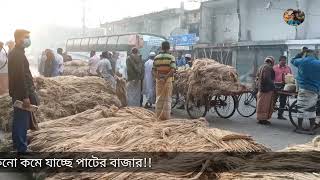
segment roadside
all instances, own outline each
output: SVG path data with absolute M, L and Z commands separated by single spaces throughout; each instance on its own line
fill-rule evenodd
M 253 139 L 262 144 L 270 148 L 274 151 L 280 150 L 292 145 L 299 144 L 304 144 L 311 141 L 316 136 L 303 135 L 293 132 L 294 128 L 292 124 L 287 120 L 279 120 L 274 117 L 272 118 L 270 126 L 265 126 L 257 124 L 255 117 L 247 118 L 241 117 L 240 115 L 236 114 L 229 119 L 224 119 L 220 118 L 215 114 L 209 113 L 206 117 L 210 124 L 210 127 L 222 129 L 249 135 L 253 137 Z M 179 118 L 190 118 L 185 110 L 181 110 L 173 109 L 173 116 Z

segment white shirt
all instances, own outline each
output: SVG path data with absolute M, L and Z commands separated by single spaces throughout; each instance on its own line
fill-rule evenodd
M 109 60 L 105 58 L 106 59 L 103 59 L 99 61 L 97 70 L 103 78 L 108 79 L 112 77 L 112 75 L 108 72 L 112 71 L 112 67 L 110 61 L 111 60 Z
M 64 69 L 64 63 L 62 55 L 58 54 L 56 54 L 56 59 L 60 67 L 59 70 L 60 73 L 63 73 Z
M 96 55 L 95 55 L 89 59 L 89 67 L 90 65 L 89 70 L 90 74 L 95 75 L 97 75 L 97 71 L 96 73 L 99 64 L 100 58 Z
M 1 48 L 0 55 L 0 69 L 1 67 L 0 71 L 1 75 L 3 72 L 3 74 L 7 74 L 8 72 L 8 63 L 7 61 L 8 59 L 4 50 L 2 49 Z M 6 64 L 2 69 L 1 66 L 3 66 L 5 64 L 6 62 Z

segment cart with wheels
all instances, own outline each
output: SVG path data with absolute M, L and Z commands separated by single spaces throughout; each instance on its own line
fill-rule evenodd
M 206 95 L 202 97 L 195 97 L 191 95 L 188 96 L 186 105 L 187 111 L 190 117 L 194 119 L 202 117 L 205 117 L 208 111 L 210 110 L 216 112 L 219 117 L 227 119 L 233 116 L 236 110 L 238 105 L 238 101 L 237 98 L 238 94 L 232 93 L 225 93 L 227 94 L 216 95 L 214 96 Z

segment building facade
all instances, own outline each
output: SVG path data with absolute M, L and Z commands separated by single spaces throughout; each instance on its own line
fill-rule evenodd
M 320 24 L 318 22 L 320 15 L 318 12 L 320 9 L 320 1 L 316 0 L 237 0 L 210 0 L 212 1 L 202 2 L 201 8 L 200 42 L 212 44 L 213 43 L 223 43 L 243 41 L 257 41 L 290 40 L 313 39 L 320 38 Z M 283 19 L 283 14 L 288 8 L 301 9 L 306 13 L 306 21 L 296 29 L 295 27 L 287 25 Z
M 254 80 L 257 69 L 263 62 L 265 57 L 271 55 L 278 59 L 280 55 L 285 55 L 290 59 L 300 51 L 304 45 L 312 49 L 318 49 L 320 42 L 320 14 L 316 12 L 320 9 L 320 1 L 316 0 L 210 0 L 202 3 L 200 10 L 201 14 L 200 31 L 200 38 L 199 43 L 195 47 L 195 56 L 200 58 L 205 57 L 215 59 L 223 63 L 231 65 L 237 68 L 241 81 L 250 83 Z M 304 23 L 297 27 L 287 25 L 283 18 L 284 13 L 288 8 L 299 9 L 305 12 L 306 16 Z
M 185 10 L 182 3 L 181 8 L 163 10 L 163 11 L 147 14 L 135 17 L 126 18 L 118 21 L 110 22 L 105 23 L 100 26 L 106 29 L 106 35 L 109 35 L 122 33 L 143 32 L 157 34 L 166 37 L 173 35 L 186 34 L 191 33 L 195 33 L 199 36 L 200 16 L 200 10 L 195 10 L 189 11 Z

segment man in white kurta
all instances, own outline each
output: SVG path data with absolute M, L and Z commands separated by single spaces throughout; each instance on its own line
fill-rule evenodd
M 144 86 L 144 94 L 146 97 L 147 101 L 145 105 L 146 108 L 150 108 L 155 101 L 155 85 L 154 81 L 155 81 L 153 77 L 152 71 L 154 60 L 154 59 L 156 55 L 154 52 L 151 52 L 149 56 L 149 57 L 148 61 L 146 61 L 144 66 L 145 66 Z

